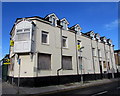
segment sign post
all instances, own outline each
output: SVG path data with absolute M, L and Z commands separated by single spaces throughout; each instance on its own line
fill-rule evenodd
M 18 59 L 19 72 L 18 73 L 18 88 L 17 92 L 19 95 L 19 91 L 20 79 L 20 67 L 21 59 Z
M 82 71 L 83 67 L 82 69 L 83 65 L 82 67 L 82 58 L 81 54 L 82 50 L 84 47 L 80 47 L 79 49 L 80 55 L 80 60 L 81 62 L 78 63 L 80 63 L 79 67 L 80 65 L 81 75 L 81 82 L 83 85 L 83 76 Z

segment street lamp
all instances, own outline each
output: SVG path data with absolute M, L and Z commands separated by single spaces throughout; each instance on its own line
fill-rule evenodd
M 81 82 L 83 85 L 83 80 L 82 67 L 82 59 L 81 56 L 82 58 L 81 53 L 83 48 L 84 50 L 84 47 L 80 47 L 80 49 L 78 51 L 80 52 L 80 56 L 81 62 L 78 63 L 81 63 L 80 65 L 81 73 Z

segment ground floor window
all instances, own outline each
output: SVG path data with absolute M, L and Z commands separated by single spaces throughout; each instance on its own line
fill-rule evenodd
M 50 70 L 51 68 L 51 54 L 47 54 L 39 53 L 38 56 L 38 69 L 41 70 Z
M 72 70 L 72 56 L 62 56 L 62 65 L 64 70 Z
M 106 63 L 104 60 L 103 63 L 104 68 L 107 68 Z

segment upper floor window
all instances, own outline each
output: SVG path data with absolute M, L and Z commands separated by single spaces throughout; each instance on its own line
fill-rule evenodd
M 19 41 L 26 41 L 30 40 L 30 29 L 28 28 L 24 29 L 18 29 L 16 33 L 16 40 Z
M 96 53 L 95 48 L 92 48 L 92 52 L 93 56 L 96 56 Z
M 64 48 L 67 48 L 68 47 L 67 42 L 67 37 L 64 37 L 63 35 L 62 39 L 62 43 L 64 44 L 62 44 Z
M 62 25 L 62 28 L 65 30 L 69 29 L 68 28 L 68 26 L 69 22 L 65 19 L 67 18 L 64 18 L 60 20 L 60 25 Z
M 51 25 L 56 26 L 57 26 L 57 20 L 59 20 L 57 16 L 53 13 L 48 15 L 44 18 L 47 19 L 51 22 Z
M 67 24 L 63 21 L 62 23 L 63 29 L 67 30 Z
M 52 18 L 52 22 L 53 26 L 56 26 L 56 19 L 54 18 Z
M 98 57 L 101 57 L 101 51 L 102 50 L 98 49 Z
M 48 32 L 42 31 L 42 43 L 48 44 Z

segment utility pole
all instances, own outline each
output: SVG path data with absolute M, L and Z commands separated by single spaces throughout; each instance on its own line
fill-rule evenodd
M 80 55 L 80 60 L 81 62 L 78 62 L 81 64 L 79 64 L 81 71 L 81 83 L 83 84 L 84 83 L 83 80 L 82 67 L 82 55 L 81 56 L 82 50 L 84 47 L 82 47 L 79 49 Z

